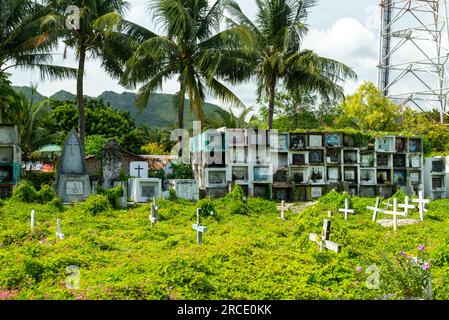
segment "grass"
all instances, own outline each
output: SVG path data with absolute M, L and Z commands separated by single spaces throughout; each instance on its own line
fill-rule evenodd
M 332 218 L 331 240 L 342 245 L 342 252 L 338 254 L 326 251 L 320 252 L 315 244 L 308 240 L 310 232 L 320 233 L 327 210 L 335 209 L 337 199 L 328 198 L 298 214 L 288 213 L 286 222 L 280 219 L 275 203 L 258 199 L 250 199 L 247 204 L 249 215 L 233 215 L 228 212 L 228 200 L 214 201 L 218 215 L 203 219 L 202 224 L 208 228 L 203 237 L 203 245 L 198 246 L 192 224 L 196 222 L 196 204 L 180 200 L 159 202 L 159 222 L 153 229 L 148 219 L 150 208 L 144 205 L 127 210 L 109 210 L 92 216 L 82 204 L 69 207 L 63 213 L 51 205 L 6 202 L 0 210 L 0 292 L 12 293 L 14 299 L 379 299 L 395 288 L 368 289 L 364 283 L 368 276 L 364 272 L 369 265 L 377 265 L 383 271 L 385 266 L 381 255 L 391 256 L 402 251 L 413 253 L 421 243 L 433 257 L 432 270 L 435 299 L 449 299 L 449 200 L 434 201 L 429 206 L 429 211 L 423 223 L 401 227 L 396 233 L 371 222 L 371 214 L 364 209 L 367 204 L 374 205 L 374 199 L 352 198 L 352 204 L 358 213 L 345 222 L 341 213 Z M 72 265 L 80 267 L 80 289 L 71 290 L 66 287 L 66 268 Z M 36 211 L 37 228 L 31 233 L 29 218 L 32 208 Z M 63 240 L 56 240 L 56 221 L 62 219 Z M 363 271 L 356 272 L 356 266 L 361 266 Z

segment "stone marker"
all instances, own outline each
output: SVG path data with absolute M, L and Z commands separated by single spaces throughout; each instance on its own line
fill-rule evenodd
M 312 233 L 309 236 L 309 240 L 315 242 L 319 245 L 320 249 L 320 250 L 327 249 L 335 252 L 338 253 L 341 251 L 341 245 L 338 244 L 334 242 L 330 241 L 330 233 L 331 221 L 327 219 L 325 219 L 323 225 L 323 229 L 321 237 L 316 234 Z
M 425 214 L 428 210 L 425 207 L 426 204 L 430 203 L 430 200 L 424 198 L 424 194 L 423 191 L 419 191 L 419 198 L 417 199 L 413 199 L 412 202 L 417 203 L 420 214 L 420 220 L 423 221 L 424 219 L 424 212 Z
M 339 209 L 340 214 L 341 213 L 344 213 L 345 219 L 346 220 L 348 220 L 348 215 L 349 213 L 353 214 L 356 212 L 352 209 L 349 209 L 349 200 L 347 199 L 345 199 L 345 208 L 343 209 Z
M 30 220 L 31 227 L 31 231 L 34 231 L 35 223 L 35 210 L 32 210 L 31 213 L 31 222 Z
M 199 185 L 197 180 L 193 179 L 172 179 L 167 182 L 169 188 L 173 189 L 175 192 L 177 197 L 183 199 L 194 201 L 198 201 L 199 199 Z
M 59 161 L 59 165 L 57 174 L 56 183 L 58 195 L 65 203 L 69 203 L 79 201 L 83 201 L 90 195 L 91 191 L 90 177 L 87 173 L 84 155 L 84 151 L 82 147 L 81 142 L 74 128 L 71 130 L 65 142 L 61 157 Z
M 157 198 L 153 197 L 153 203 L 151 205 L 151 216 L 150 214 L 149 219 L 151 222 L 153 227 L 157 222 L 158 220 L 158 212 L 157 214 L 158 208 L 156 204 L 156 199 Z
M 56 237 L 61 240 L 64 238 L 64 234 L 62 233 L 61 224 L 61 219 L 57 219 L 57 228 Z
M 379 213 L 383 213 L 384 211 L 384 210 L 379 208 L 380 203 L 380 199 L 381 198 L 377 197 L 375 207 L 369 206 L 365 207 L 369 210 L 372 210 L 373 212 L 373 216 L 372 220 L 374 223 L 377 219 L 377 214 Z
M 193 230 L 197 231 L 197 243 L 198 245 L 202 244 L 202 234 L 207 231 L 207 228 L 205 226 L 201 226 L 200 223 L 200 213 L 201 209 L 199 208 L 197 208 L 197 224 L 193 224 L 192 226 Z
M 399 204 L 398 207 L 402 209 L 404 209 L 405 215 L 406 216 L 408 216 L 409 210 L 413 210 L 415 209 L 415 205 L 410 205 L 409 202 L 409 196 L 406 196 L 404 202 L 404 204 Z

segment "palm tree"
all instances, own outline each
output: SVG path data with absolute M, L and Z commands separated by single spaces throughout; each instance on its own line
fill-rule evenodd
M 57 46 L 58 36 L 53 27 L 43 24 L 45 18 L 49 11 L 48 9 L 34 1 L 26 0 L 0 0 L 0 74 L 6 74 L 7 69 L 16 68 L 26 68 L 39 70 L 42 78 L 46 77 L 59 79 L 63 78 L 76 76 L 76 69 L 69 68 L 51 65 L 53 56 L 51 52 Z
M 64 37 L 66 46 L 70 47 L 75 49 L 78 58 L 77 81 L 77 103 L 79 111 L 79 117 L 78 122 L 80 139 L 83 144 L 85 139 L 85 119 L 84 96 L 84 85 L 85 65 L 88 54 L 94 58 L 100 58 L 102 62 L 102 67 L 114 76 L 118 76 L 120 69 L 114 55 L 120 56 L 127 53 L 125 52 L 119 53 L 122 47 L 118 47 L 117 42 L 125 26 L 132 29 L 133 24 L 121 18 L 128 7 L 128 2 L 120 0 L 98 0 L 94 1 L 74 0 L 47 0 L 47 7 L 52 8 L 53 14 L 48 16 L 46 22 L 48 24 L 56 24 L 59 28 L 59 34 Z M 66 18 L 65 11 L 69 5 L 73 5 L 79 8 L 79 29 L 67 29 L 65 22 Z M 122 43 L 127 43 L 124 39 Z
M 235 128 L 244 128 L 248 127 L 251 123 L 255 122 L 257 119 L 253 114 L 247 122 L 246 120 L 250 113 L 255 110 L 251 107 L 244 107 L 241 113 L 237 116 L 233 109 L 226 110 L 222 109 L 215 111 L 219 117 L 219 119 L 211 119 L 207 122 L 209 127 L 220 128 L 218 127 Z
M 139 90 L 137 101 L 138 106 L 142 108 L 147 105 L 151 95 L 157 90 L 161 88 L 164 81 L 175 77 L 179 83 L 179 91 L 174 98 L 174 105 L 178 112 L 178 128 L 184 128 L 184 109 L 186 94 L 189 98 L 191 110 L 196 112 L 199 119 L 204 123 L 203 105 L 207 92 L 234 106 L 243 106 L 242 102 L 226 87 L 222 80 L 234 83 L 247 79 L 251 71 L 247 52 L 243 48 L 242 41 L 250 39 L 244 28 L 237 26 L 220 32 L 219 28 L 223 10 L 223 0 L 217 0 L 211 5 L 205 0 L 152 0 L 151 9 L 157 22 L 163 27 L 164 35 L 149 34 L 141 41 L 134 54 L 127 64 L 127 70 L 122 82 L 133 88 L 139 83 L 145 83 Z
M 302 50 L 301 46 L 303 38 L 308 32 L 308 28 L 305 22 L 308 16 L 308 10 L 315 4 L 315 0 L 255 0 L 258 10 L 256 20 L 254 24 L 242 11 L 238 4 L 232 0 L 228 0 L 226 7 L 230 14 L 227 19 L 229 26 L 246 26 L 251 32 L 255 43 L 254 52 L 256 59 L 255 66 L 258 84 L 257 92 L 260 103 L 263 96 L 268 96 L 268 127 L 272 130 L 276 90 L 278 83 L 282 80 L 289 91 L 294 92 L 301 87 L 326 97 L 338 99 L 344 97 L 343 89 L 339 82 L 345 79 L 355 79 L 356 75 L 351 68 L 334 60 L 322 57 L 309 50 Z

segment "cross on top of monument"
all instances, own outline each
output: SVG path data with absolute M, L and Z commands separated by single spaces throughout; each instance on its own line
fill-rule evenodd
M 141 178 L 141 174 L 140 173 L 144 168 L 143 169 L 140 165 L 140 163 L 136 169 L 138 172 L 138 178 Z
M 78 139 L 76 139 L 72 136 L 69 141 L 67 145 L 70 146 L 71 150 L 71 155 L 75 155 L 74 150 L 75 145 L 78 149 L 80 145 L 77 140 Z

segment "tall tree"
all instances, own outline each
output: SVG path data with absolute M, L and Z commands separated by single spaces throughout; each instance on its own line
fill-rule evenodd
M 210 119 L 207 123 L 210 127 L 215 128 L 223 127 L 232 128 L 245 128 L 249 126 L 252 122 L 256 121 L 256 116 L 249 114 L 255 110 L 251 107 L 244 107 L 239 115 L 235 114 L 234 110 L 230 109 L 228 111 L 221 109 L 216 111 L 220 119 Z M 250 116 L 249 120 L 247 118 Z
M 257 92 L 260 102 L 264 95 L 268 96 L 268 127 L 272 129 L 276 91 L 278 83 L 282 80 L 289 91 L 294 92 L 301 88 L 332 98 L 342 98 L 344 94 L 340 81 L 346 79 L 353 79 L 357 77 L 350 67 L 331 59 L 321 57 L 312 51 L 302 49 L 302 42 L 308 31 L 306 23 L 309 9 L 315 5 L 315 0 L 255 0 L 258 10 L 255 22 L 251 21 L 243 12 L 238 4 L 232 0 L 227 0 L 227 7 L 231 16 L 227 19 L 230 26 L 245 26 L 250 29 L 255 42 L 254 51 L 256 59 L 255 68 L 258 84 Z
M 142 40 L 131 59 L 127 62 L 127 70 L 122 82 L 132 87 L 140 83 L 145 83 L 139 90 L 137 105 L 142 108 L 147 105 L 150 97 L 155 91 L 161 88 L 164 81 L 176 77 L 179 83 L 179 90 L 173 102 L 178 112 L 178 122 L 179 128 L 184 128 L 184 108 L 186 95 L 189 99 L 191 110 L 195 111 L 199 119 L 204 123 L 203 105 L 207 92 L 234 106 L 243 106 L 242 102 L 225 86 L 223 79 L 234 84 L 247 78 L 251 71 L 248 54 L 241 43 L 250 39 L 245 29 L 239 26 L 219 31 L 223 8 L 223 0 L 216 0 L 211 6 L 207 0 L 151 0 L 151 9 L 155 19 L 163 29 L 163 34 L 157 35 L 148 31 L 147 36 Z
M 56 23 L 59 27 L 59 34 L 65 37 L 64 43 L 69 47 L 73 48 L 76 52 L 78 60 L 77 79 L 77 103 L 79 111 L 78 125 L 80 138 L 83 144 L 85 139 L 85 119 L 84 96 L 84 85 L 85 65 L 88 54 L 93 58 L 100 58 L 104 69 L 114 75 L 118 72 L 117 64 L 112 55 L 120 50 L 117 48 L 110 48 L 114 45 L 117 45 L 117 41 L 111 42 L 112 35 L 121 34 L 124 25 L 131 25 L 131 23 L 123 20 L 123 15 L 128 7 L 128 2 L 121 0 L 98 0 L 94 1 L 78 0 L 47 0 L 47 7 L 53 9 L 53 15 L 47 17 L 47 24 Z M 67 18 L 66 11 L 69 6 L 76 6 L 79 10 L 79 28 L 67 28 L 66 23 Z
M 8 69 L 15 68 L 22 68 L 35 69 L 39 70 L 42 78 L 54 78 L 59 79 L 69 77 L 74 77 L 76 74 L 76 69 L 63 67 L 52 65 L 53 56 L 52 51 L 57 45 L 58 35 L 53 26 L 43 24 L 49 11 L 50 10 L 34 1 L 26 0 L 0 0 L 0 73 L 5 74 Z

